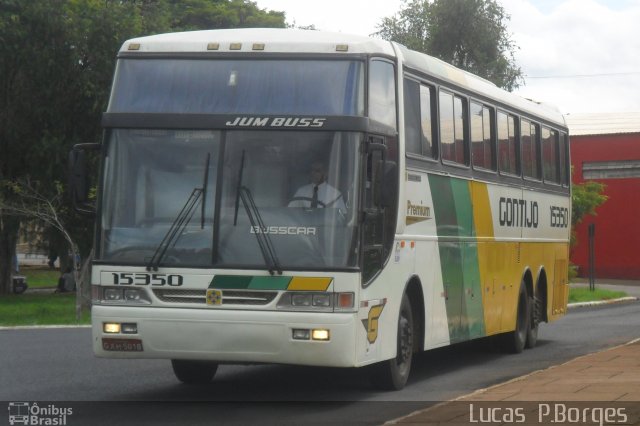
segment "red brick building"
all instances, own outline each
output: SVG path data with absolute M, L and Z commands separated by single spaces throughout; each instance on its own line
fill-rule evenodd
M 595 223 L 595 277 L 600 278 L 627 279 L 640 279 L 640 113 L 617 113 L 613 114 L 575 114 L 566 116 L 570 132 L 571 161 L 574 168 L 573 183 L 581 183 L 588 179 L 606 184 L 605 194 L 610 198 L 597 209 L 597 216 L 587 216 L 576 229 L 578 243 L 571 251 L 571 261 L 578 266 L 580 276 L 588 276 L 588 224 Z

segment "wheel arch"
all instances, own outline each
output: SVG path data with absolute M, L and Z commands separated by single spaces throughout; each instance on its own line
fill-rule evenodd
M 414 275 L 409 278 L 405 284 L 404 293 L 406 293 L 409 299 L 414 319 L 414 327 L 416 332 L 414 334 L 414 352 L 422 351 L 424 350 L 425 334 L 425 313 L 424 294 L 421 281 L 417 275 Z
M 541 312 L 543 313 L 543 317 L 539 320 L 546 322 L 548 322 L 548 285 L 547 273 L 543 265 L 539 269 L 535 287 L 536 293 L 536 297 L 540 299 L 542 304 Z

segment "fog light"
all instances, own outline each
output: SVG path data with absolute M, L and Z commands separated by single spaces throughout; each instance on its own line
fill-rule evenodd
M 316 329 L 312 330 L 312 340 L 328 341 L 330 337 L 330 333 L 329 330 L 325 329 Z
M 104 298 L 107 300 L 111 301 L 122 300 L 123 296 L 123 293 L 121 289 L 117 288 L 108 288 L 104 290 Z
M 106 333 L 115 334 L 120 333 L 121 327 L 119 323 L 103 323 L 103 329 L 104 333 Z
M 298 340 L 309 340 L 310 338 L 310 330 L 308 329 L 293 329 L 292 331 L 292 335 L 293 339 Z
M 121 325 L 121 332 L 124 334 L 137 334 L 137 324 L 135 323 L 124 323 L 122 324 Z

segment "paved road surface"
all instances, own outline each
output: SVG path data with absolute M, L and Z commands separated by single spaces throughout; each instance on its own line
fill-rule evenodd
M 518 355 L 501 354 L 488 339 L 453 346 L 424 353 L 417 357 L 409 383 L 403 391 L 387 393 L 371 391 L 364 369 L 351 370 L 282 366 L 221 366 L 214 382 L 207 386 L 189 386 L 178 384 L 167 360 L 115 360 L 93 358 L 89 329 L 0 330 L 0 401 L 184 401 L 189 402 L 208 401 L 225 402 L 225 404 L 132 404 L 146 415 L 153 412 L 157 422 L 180 423 L 184 417 L 171 420 L 180 407 L 189 407 L 190 422 L 196 424 L 196 420 L 224 422 L 296 423 L 314 421 L 318 423 L 377 424 L 438 401 L 450 399 L 533 371 L 564 362 L 575 357 L 627 342 L 640 336 L 640 302 L 573 310 L 564 318 L 550 325 L 541 325 L 538 347 Z M 107 423 L 121 409 L 120 405 L 103 404 L 91 409 Z M 327 404 L 308 404 L 324 400 Z

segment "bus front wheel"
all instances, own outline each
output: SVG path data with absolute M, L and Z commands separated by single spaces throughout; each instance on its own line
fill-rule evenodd
M 406 292 L 402 299 L 398 321 L 397 346 L 397 354 L 395 358 L 375 364 L 372 369 L 371 374 L 371 379 L 375 387 L 382 390 L 399 390 L 404 388 L 410 373 L 412 361 L 414 341 L 414 326 L 412 308 Z
M 205 361 L 183 360 L 177 360 L 173 359 L 171 362 L 174 373 L 177 379 L 186 384 L 206 384 L 211 382 L 218 368 L 218 364 L 213 362 Z

